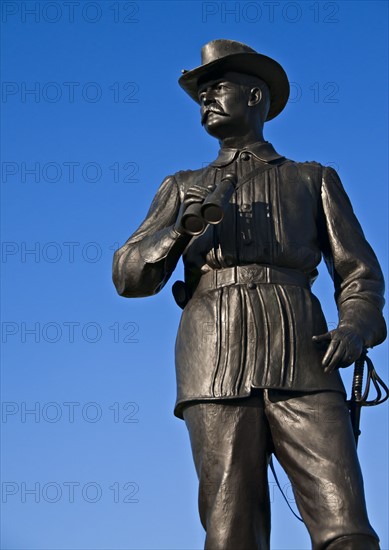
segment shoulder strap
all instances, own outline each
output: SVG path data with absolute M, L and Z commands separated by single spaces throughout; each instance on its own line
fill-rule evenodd
M 288 160 L 284 157 L 275 160 L 270 163 L 267 163 L 258 167 L 250 172 L 241 180 L 237 182 L 236 189 L 237 189 L 255 177 L 259 176 L 268 171 L 272 169 L 285 163 Z

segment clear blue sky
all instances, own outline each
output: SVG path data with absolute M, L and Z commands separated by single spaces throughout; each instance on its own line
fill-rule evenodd
M 171 284 L 182 275 L 182 267 L 157 297 L 127 301 L 117 296 L 111 281 L 112 253 L 139 226 L 162 179 L 180 169 L 198 168 L 214 159 L 219 145 L 200 128 L 198 107 L 176 84 L 181 71 L 199 65 L 201 45 L 214 38 L 241 40 L 282 63 L 292 83 L 292 98 L 281 115 L 265 127 L 265 136 L 283 155 L 299 161 L 314 160 L 337 167 L 356 212 L 386 274 L 388 265 L 387 78 L 388 2 L 221 2 L 83 1 L 76 2 L 2 1 L 2 239 L 3 243 L 2 354 L 2 549 L 107 549 L 193 550 L 202 548 L 204 536 L 197 514 L 197 484 L 185 424 L 172 416 L 175 398 L 174 343 L 180 312 L 170 293 Z M 382 549 L 388 549 L 388 406 L 363 410 L 360 452 L 371 522 L 382 538 Z M 290 514 L 271 478 L 273 501 L 273 550 L 309 549 L 305 528 Z M 324 268 L 313 290 L 321 298 L 329 324 L 337 322 L 331 282 Z M 381 375 L 388 380 L 386 343 L 370 353 Z M 287 480 L 280 472 L 281 482 L 292 500 Z

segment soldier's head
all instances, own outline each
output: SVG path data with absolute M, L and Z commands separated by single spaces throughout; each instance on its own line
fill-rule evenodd
M 202 65 L 190 71 L 184 71 L 178 82 L 192 98 L 201 105 L 202 124 L 210 134 L 220 139 L 245 131 L 249 125 L 261 128 L 266 120 L 270 120 L 279 114 L 286 105 L 289 95 L 289 83 L 285 72 L 281 66 L 274 60 L 257 52 L 245 44 L 229 40 L 221 39 L 209 42 L 202 49 Z
M 261 131 L 269 112 L 270 104 L 270 93 L 267 84 L 261 79 L 255 76 L 232 71 L 227 71 L 223 73 L 211 75 L 199 82 L 198 95 L 201 110 L 201 123 L 209 134 L 221 140 L 232 135 L 236 137 L 247 134 L 251 130 L 257 129 Z

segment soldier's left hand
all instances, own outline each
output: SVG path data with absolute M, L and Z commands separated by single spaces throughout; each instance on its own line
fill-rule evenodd
M 364 343 L 362 338 L 354 331 L 347 327 L 340 327 L 321 335 L 313 336 L 312 339 L 316 344 L 328 343 L 328 347 L 322 361 L 324 372 L 329 373 L 338 368 L 343 368 L 347 367 L 360 357 L 363 350 Z

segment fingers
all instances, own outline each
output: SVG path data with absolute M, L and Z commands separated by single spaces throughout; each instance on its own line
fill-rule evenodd
M 194 185 L 190 187 L 186 192 L 187 195 L 192 194 L 200 194 L 198 195 L 208 194 L 210 190 L 208 187 L 206 187 L 199 185 Z
M 330 344 L 324 357 L 323 356 L 322 364 L 324 368 L 324 372 L 328 373 L 332 372 L 335 368 L 339 367 L 343 359 L 346 350 L 342 342 L 338 339 L 332 339 Z
M 312 339 L 315 343 L 320 343 L 328 341 L 332 340 L 331 339 L 331 334 L 332 333 L 328 332 L 323 334 L 313 336 Z
M 324 368 L 324 372 L 329 373 L 338 368 L 343 368 L 348 366 L 354 362 L 361 354 L 363 346 L 363 342 L 357 335 L 352 333 L 349 331 L 345 331 L 338 328 L 338 329 L 317 336 L 313 336 L 312 339 L 316 344 L 322 345 L 328 342 L 328 346 L 324 355 L 322 362 Z
M 184 199 L 183 203 L 185 208 L 194 203 L 202 203 L 204 199 L 203 197 L 195 196 L 186 196 Z
M 185 195 L 184 201 L 187 202 L 190 200 L 190 202 L 196 202 L 203 201 L 208 195 L 212 189 L 212 187 L 211 186 L 205 187 L 198 185 L 194 185 L 188 189 Z
M 331 334 L 332 333 L 329 332 L 319 335 L 312 336 L 312 340 L 319 350 L 320 350 L 324 353 L 326 351 L 331 340 Z

